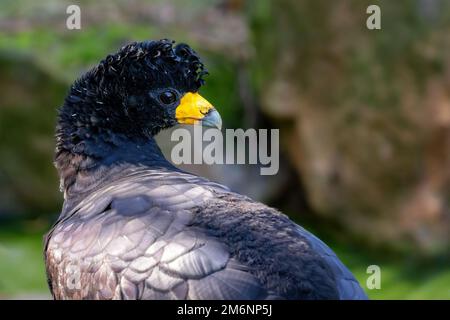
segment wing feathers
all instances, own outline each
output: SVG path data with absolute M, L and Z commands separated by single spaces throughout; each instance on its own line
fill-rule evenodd
M 229 192 L 223 187 L 193 176 L 177 172 L 166 174 L 159 172 L 148 172 L 130 176 L 93 193 L 68 212 L 61 215 L 61 219 L 49 234 L 46 253 L 47 269 L 54 297 L 64 299 L 273 299 L 283 298 L 281 293 L 268 290 L 262 283 L 274 280 L 262 279 L 254 269 L 236 259 L 236 251 L 254 252 L 245 247 L 230 248 L 221 238 L 208 233 L 208 227 L 194 226 L 192 221 L 199 204 L 203 205 L 221 192 Z M 366 298 L 365 294 L 351 274 L 327 246 L 311 234 L 299 227 L 298 232 L 302 239 L 306 239 L 314 253 L 323 258 L 334 277 L 341 299 Z M 237 238 L 250 242 L 252 248 L 258 247 L 268 240 L 267 234 L 259 238 L 254 230 Z M 71 266 L 78 267 L 80 289 L 69 288 L 68 284 L 74 275 L 69 270 Z M 273 223 L 280 216 L 264 210 L 267 224 Z M 278 244 L 290 246 L 289 239 L 278 236 Z M 261 256 L 248 256 L 253 261 L 270 261 Z M 221 228 L 230 228 L 231 224 L 222 220 Z M 301 287 L 303 283 L 291 283 L 292 287 Z M 253 203 L 251 208 L 266 208 Z M 270 267 L 260 266 L 268 271 Z

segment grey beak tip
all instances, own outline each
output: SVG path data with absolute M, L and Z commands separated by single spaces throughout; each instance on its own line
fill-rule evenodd
M 214 109 L 210 110 L 201 121 L 202 126 L 209 127 L 217 128 L 217 129 L 221 130 L 222 126 L 222 120 L 219 113 Z

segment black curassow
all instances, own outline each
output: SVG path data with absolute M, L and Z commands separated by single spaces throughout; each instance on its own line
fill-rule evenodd
M 198 94 L 206 71 L 197 54 L 186 44 L 175 45 L 171 40 L 162 40 L 128 44 L 117 53 L 107 57 L 73 84 L 59 112 L 56 134 L 57 142 L 55 160 L 65 200 L 60 216 L 45 239 L 45 258 L 49 286 L 55 299 L 367 299 L 366 295 L 351 273 L 324 243 L 278 211 L 203 178 L 179 170 L 164 158 L 153 137 L 161 130 L 181 123 L 221 127 L 221 118 L 211 104 Z

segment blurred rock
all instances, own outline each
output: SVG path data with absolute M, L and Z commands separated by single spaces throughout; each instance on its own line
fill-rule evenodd
M 450 223 L 449 211 L 450 183 L 450 46 L 448 15 L 440 14 L 441 29 L 434 28 L 421 18 L 421 8 L 415 0 L 404 3 L 382 1 L 382 30 L 370 31 L 365 28 L 367 1 L 309 1 L 283 0 L 272 6 L 274 14 L 263 27 L 254 31 L 258 53 L 258 66 L 263 66 L 266 78 L 261 87 L 263 110 L 282 130 L 284 146 L 304 185 L 312 208 L 317 214 L 335 221 L 352 235 L 378 245 L 428 252 L 440 252 L 449 247 Z M 440 12 L 448 12 L 448 3 L 439 2 Z M 266 47 L 262 40 L 272 43 L 272 47 Z

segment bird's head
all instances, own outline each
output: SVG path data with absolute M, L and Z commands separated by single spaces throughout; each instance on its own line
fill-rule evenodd
M 151 138 L 161 130 L 179 124 L 199 124 L 212 127 L 221 128 L 221 118 L 212 105 L 197 92 L 204 83 L 203 77 L 207 72 L 198 55 L 186 44 L 174 45 L 174 41 L 166 40 L 132 43 L 125 46 L 113 55 L 109 55 L 72 85 L 63 105 L 60 109 L 56 133 L 57 142 L 56 151 L 56 165 L 62 175 L 61 171 L 71 167 L 75 158 L 101 158 L 125 141 L 144 141 Z
M 83 133 L 92 134 L 89 129 L 126 135 L 133 137 L 153 136 L 161 130 L 179 124 L 199 124 L 221 128 L 221 119 L 218 113 L 211 104 L 197 92 L 204 82 L 203 77 L 207 72 L 198 55 L 187 44 L 179 44 L 175 46 L 171 40 L 161 40 L 129 44 L 113 55 L 109 55 L 90 71 L 74 83 L 60 112 L 59 125 L 67 123 L 76 124 L 70 128 L 76 132 L 69 132 L 75 139 L 74 144 L 83 137 Z

